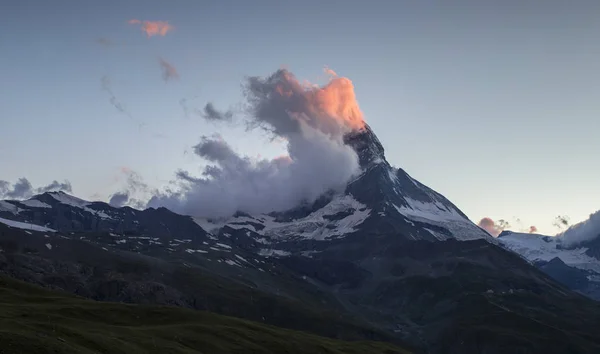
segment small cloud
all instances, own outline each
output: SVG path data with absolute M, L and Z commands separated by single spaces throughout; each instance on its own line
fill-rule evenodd
M 506 221 L 502 219 L 496 222 L 492 219 L 488 217 L 484 217 L 479 221 L 478 226 L 485 230 L 492 236 L 497 237 L 501 232 L 510 227 L 510 224 Z
M 209 102 L 205 106 L 203 110 L 199 113 L 204 119 L 211 121 L 231 121 L 233 117 L 233 112 L 230 110 L 223 112 L 216 109 L 213 104 Z
M 148 38 L 154 36 L 161 35 L 159 36 L 164 36 L 175 28 L 166 21 L 142 21 L 137 19 L 133 19 L 128 21 L 129 24 L 136 25 L 141 25 L 141 30 L 145 32 Z
M 529 231 L 529 233 L 537 233 L 538 231 L 537 227 L 535 226 L 530 226 Z
M 179 103 L 182 108 L 184 112 L 184 115 L 187 119 L 189 116 L 189 109 L 187 105 L 187 100 L 186 98 L 182 98 L 179 102 Z
M 72 187 L 70 182 L 69 181 L 59 182 L 55 180 L 53 182 L 46 186 L 42 187 L 36 189 L 36 193 L 43 193 L 53 191 L 62 191 L 72 193 Z
M 110 47 L 114 45 L 115 43 L 110 40 L 106 38 L 99 38 L 95 40 L 96 43 L 105 47 Z
M 333 70 L 331 69 L 327 66 L 325 66 L 324 69 L 325 74 L 329 76 L 330 78 L 334 78 L 338 77 L 337 73 Z
M 568 216 L 564 215 L 560 215 L 556 217 L 553 223 L 554 226 L 561 230 L 568 227 L 569 225 L 570 220 Z
M 113 91 L 111 81 L 109 77 L 105 75 L 101 80 L 102 89 L 107 92 L 109 96 L 109 100 L 110 104 L 114 107 L 120 112 L 125 115 L 138 125 L 140 132 L 145 125 L 146 127 L 146 123 L 137 120 L 133 116 L 128 110 L 123 102 L 118 99 Z
M 172 79 L 179 79 L 179 75 L 175 67 L 171 64 L 165 60 L 161 58 L 159 58 L 159 64 L 162 70 L 162 76 L 164 81 L 167 82 Z

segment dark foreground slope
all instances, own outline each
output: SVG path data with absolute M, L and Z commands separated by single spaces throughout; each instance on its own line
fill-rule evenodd
M 295 331 L 287 330 L 206 312 L 167 307 L 131 305 L 91 301 L 44 289 L 5 277 L 0 277 L 0 333 L 1 353 L 182 353 L 391 353 L 410 353 L 390 344 L 374 342 L 344 342 Z
M 284 271 L 271 270 L 271 266 L 264 262 L 265 272 L 255 271 L 263 277 L 253 279 L 253 274 L 244 268 L 234 267 L 242 272 L 230 276 L 215 262 L 202 262 L 194 257 L 168 260 L 104 248 L 81 240 L 52 235 L 47 238 L 36 232 L 29 233 L 19 229 L 11 229 L 0 224 L 0 274 L 52 289 L 66 291 L 80 296 L 102 301 L 175 306 L 207 311 L 246 319 L 288 329 L 308 332 L 321 336 L 344 340 L 394 340 L 390 334 L 376 329 L 355 317 L 343 313 L 332 297 L 296 282 Z M 261 288 L 275 280 L 279 281 L 278 294 Z M 288 294 L 286 282 L 292 282 L 294 294 Z M 53 245 L 51 249 L 45 248 L 45 243 Z

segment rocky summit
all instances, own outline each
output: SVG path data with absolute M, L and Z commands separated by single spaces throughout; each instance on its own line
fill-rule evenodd
M 173 213 L 165 208 L 138 210 L 129 207 L 115 208 L 103 202 L 89 202 L 61 192 L 44 193 L 27 200 L 0 200 L 0 272 L 12 277 L 96 300 L 177 306 L 214 312 L 338 339 L 384 341 L 412 348 L 417 353 L 600 353 L 600 304 L 563 285 L 472 223 L 452 202 L 386 161 L 383 147 L 369 126 L 345 136 L 345 142 L 357 152 L 361 170 L 341 191 L 329 191 L 317 199 L 284 212 L 252 215 L 241 211 L 226 219 L 207 219 Z M 547 268 L 558 268 L 562 265 L 549 262 Z

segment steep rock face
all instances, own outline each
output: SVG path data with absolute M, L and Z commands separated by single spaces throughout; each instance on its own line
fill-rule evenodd
M 371 217 L 377 219 L 368 224 L 371 229 L 379 224 L 383 231 L 395 230 L 403 234 L 405 238 L 415 240 L 442 240 L 450 238 L 464 239 L 490 239 L 489 235 L 472 223 L 465 214 L 443 196 L 412 178 L 403 170 L 392 167 L 385 158 L 383 147 L 368 125 L 364 130 L 350 134 L 346 139 L 347 143 L 355 149 L 361 162 L 362 173 L 354 180 L 349 183 L 346 192 L 370 207 L 373 211 Z M 420 226 L 414 227 L 416 221 Z

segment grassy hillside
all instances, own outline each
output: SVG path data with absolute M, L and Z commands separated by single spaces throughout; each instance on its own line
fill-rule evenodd
M 387 353 L 409 353 L 390 344 L 374 342 L 345 342 L 296 331 L 288 330 L 206 312 L 167 307 L 133 305 L 99 302 L 79 298 L 63 293 L 55 292 L 5 277 L 0 278 L 0 353 L 198 353 Z

